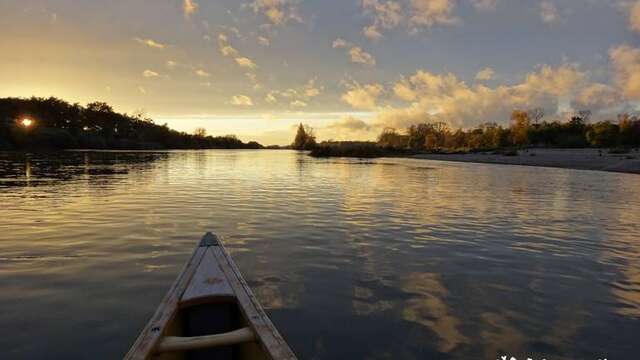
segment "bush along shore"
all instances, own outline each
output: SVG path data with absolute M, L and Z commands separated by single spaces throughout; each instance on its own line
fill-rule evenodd
M 179 149 L 259 149 L 264 147 L 256 142 L 244 143 L 233 135 L 221 136 L 207 136 L 205 129 L 196 129 L 195 134 L 189 134 L 170 129 L 166 124 L 158 125 L 141 114 L 131 115 L 117 113 L 106 103 L 96 102 L 83 106 L 66 102 L 56 98 L 33 98 L 28 99 L 16 98 L 0 98 L 0 150 L 74 149 L 124 149 L 128 150 Z
M 494 123 L 486 123 L 468 130 L 461 129 L 453 130 L 446 124 L 441 122 L 425 123 L 413 125 L 401 132 L 391 128 L 384 129 L 375 142 L 340 142 L 332 141 L 316 144 L 312 133 L 307 126 L 305 135 L 312 138 L 302 142 L 312 144 L 305 147 L 296 147 L 294 142 L 293 148 L 311 150 L 310 155 L 317 157 L 360 157 L 403 156 L 413 154 L 426 154 L 453 155 L 483 153 L 516 157 L 519 150 L 530 148 L 553 148 L 568 149 L 585 148 L 610 149 L 606 153 L 628 153 L 630 149 L 640 147 L 640 118 L 629 114 L 620 114 L 616 120 L 589 122 L 590 112 L 582 111 L 574 115 L 566 122 L 555 121 L 551 122 L 541 121 L 544 113 L 540 108 L 527 111 L 516 111 L 512 113 L 510 126 L 504 127 Z

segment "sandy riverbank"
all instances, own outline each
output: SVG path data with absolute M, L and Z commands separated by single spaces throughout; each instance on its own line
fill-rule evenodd
M 517 156 L 509 156 L 486 153 L 454 154 L 422 154 L 410 156 L 414 158 L 448 161 L 485 163 L 515 165 L 552 167 L 576 169 L 608 171 L 640 174 L 640 152 L 633 150 L 626 154 L 610 154 L 607 149 L 600 150 L 594 149 L 530 149 L 526 151 L 520 151 Z

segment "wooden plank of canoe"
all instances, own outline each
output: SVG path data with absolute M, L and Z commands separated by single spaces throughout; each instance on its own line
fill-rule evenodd
M 297 359 L 287 344 L 278 332 L 260 305 L 247 284 L 236 265 L 221 245 L 219 246 L 211 247 L 208 251 L 212 252 L 234 291 L 241 309 L 259 339 L 264 350 L 275 360 L 293 360 Z
M 123 359 L 128 360 L 144 360 L 149 358 L 160 339 L 164 330 L 169 322 L 173 319 L 177 311 L 181 296 L 183 294 L 200 263 L 207 251 L 207 247 L 197 247 L 192 256 L 160 304 L 155 314 L 143 330 L 130 350 Z
M 234 297 L 234 293 L 226 277 L 213 254 L 208 250 L 204 255 L 198 267 L 181 299 L 181 306 L 189 305 L 200 300 L 209 299 L 213 297 Z

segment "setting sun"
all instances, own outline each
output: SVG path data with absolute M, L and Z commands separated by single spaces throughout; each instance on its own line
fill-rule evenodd
M 25 118 L 20 121 L 20 122 L 22 126 L 27 127 L 27 128 L 32 126 L 34 121 L 28 118 Z

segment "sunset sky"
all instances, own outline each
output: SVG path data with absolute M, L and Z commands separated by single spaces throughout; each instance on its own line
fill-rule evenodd
M 1 0 L 0 11 L 0 97 L 56 96 L 72 102 L 107 101 L 118 111 L 131 113 L 142 109 L 158 123 L 189 132 L 202 125 L 213 135 L 236 134 L 243 140 L 256 140 L 266 144 L 286 144 L 292 140 L 294 124 L 302 121 L 314 127 L 320 139 L 372 139 L 386 126 L 401 128 L 419 121 L 445 121 L 454 127 L 470 127 L 489 121 L 507 124 L 511 110 L 543 107 L 549 119 L 580 109 L 592 109 L 595 118 L 612 117 L 622 111 L 638 111 L 640 99 L 640 1 L 596 0 L 219 0 Z

